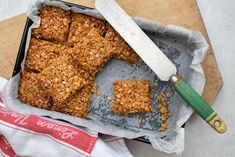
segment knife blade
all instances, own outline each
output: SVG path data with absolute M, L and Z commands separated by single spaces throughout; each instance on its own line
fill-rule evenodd
M 175 66 L 153 42 L 138 26 L 117 3 L 113 0 L 96 0 L 95 5 L 96 8 L 102 15 L 134 50 L 153 71 L 161 80 L 166 81 L 171 81 L 179 95 L 204 119 L 208 124 L 218 132 L 222 133 L 226 132 L 227 128 L 226 124 L 219 116 L 205 101 L 189 84 L 180 77 L 177 76 L 177 70 Z
M 154 43 L 136 24 L 120 7 L 115 1 L 101 0 L 97 1 L 96 2 L 96 8 L 122 37 L 134 50 L 149 66 L 157 75 L 160 79 L 164 81 L 168 81 L 169 80 L 171 75 L 176 73 L 176 68 L 175 66 L 162 52 Z M 111 7 L 113 8 L 108 8 Z

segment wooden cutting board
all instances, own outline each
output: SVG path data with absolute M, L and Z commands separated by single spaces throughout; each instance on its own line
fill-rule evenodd
M 118 0 L 118 3 L 132 16 L 142 17 L 156 21 L 165 24 L 173 24 L 177 25 L 194 30 L 202 32 L 204 36 L 210 45 L 210 42 L 208 36 L 195 0 L 150 0 L 146 1 L 142 0 Z M 23 14 L 4 21 L 0 22 L 0 75 L 9 79 L 11 77 L 15 62 L 18 51 L 19 46 L 26 19 L 26 14 Z M 203 96 L 207 102 L 211 104 L 215 98 L 221 88 L 223 84 L 220 72 L 218 68 L 213 50 L 211 46 L 205 59 L 202 64 L 205 73 L 206 79 L 206 84 L 204 89 Z M 85 6 L 94 7 L 94 0 L 65 0 L 67 1 L 83 5 Z

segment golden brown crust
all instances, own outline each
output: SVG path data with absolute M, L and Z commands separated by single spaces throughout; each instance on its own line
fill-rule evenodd
M 113 105 L 112 108 L 115 113 L 121 114 L 125 114 L 143 112 L 152 112 L 151 99 L 152 93 L 151 95 L 150 88 L 150 81 L 146 80 L 115 80 L 114 83 L 114 94 L 115 100 Z
M 113 47 L 114 49 L 114 51 L 113 52 L 115 57 L 126 61 L 130 63 L 136 63 L 139 59 L 139 57 L 134 51 L 125 41 L 113 28 L 109 23 L 106 23 L 106 30 L 105 39 L 109 41 Z
M 51 106 L 50 97 L 45 94 L 40 85 L 38 82 L 38 75 L 34 73 L 29 72 L 25 72 L 21 74 L 21 77 L 19 87 L 19 99 L 24 103 L 30 104 L 33 106 L 40 108 L 46 109 L 50 109 Z
M 63 54 L 70 53 L 67 51 L 71 51 L 71 48 L 68 47 L 64 45 L 56 44 L 55 44 L 51 42 L 34 38 L 32 38 L 30 42 L 30 44 L 27 54 L 25 65 L 26 69 L 38 72 L 42 71 L 45 68 L 54 62 L 57 57 Z
M 60 56 L 60 57 L 56 59 L 56 61 L 52 63 L 49 67 L 45 68 L 39 75 L 40 75 L 40 79 L 41 85 L 48 95 L 52 97 L 54 104 L 52 108 L 54 110 L 60 110 L 56 108 L 61 107 L 63 106 L 59 106 L 66 101 L 66 99 L 73 95 L 75 92 L 85 86 L 89 82 L 79 73 L 78 69 L 73 66 L 70 61 L 70 57 L 66 56 Z
M 40 15 L 41 20 L 39 28 L 37 28 L 33 29 L 32 34 L 34 37 L 43 39 L 61 42 L 63 42 L 67 40 L 68 33 L 69 31 L 69 27 L 71 19 L 70 11 L 63 10 L 59 8 L 46 6 L 40 10 L 40 12 L 39 17 Z
M 70 29 L 68 37 L 68 43 L 72 45 L 73 45 L 80 42 L 83 37 L 87 37 L 86 36 L 92 29 L 96 31 L 98 34 L 102 35 L 105 31 L 105 21 L 89 16 L 88 16 L 84 14 L 74 13 L 73 15 L 72 13 L 71 24 Z
M 80 43 L 75 44 L 73 53 L 72 55 L 75 60 L 77 64 L 83 68 L 93 76 L 95 76 L 95 75 L 102 67 L 112 56 L 112 50 L 113 50 L 110 44 L 101 36 L 97 33 L 95 29 L 92 29 L 87 35 L 87 36 L 82 38 L 82 42 L 81 40 Z
M 83 118 L 84 116 L 85 118 L 88 112 L 90 100 L 91 95 L 92 91 L 92 88 L 93 84 L 89 84 L 89 85 L 83 88 L 76 94 L 72 100 L 68 102 L 62 110 L 61 112 L 77 117 Z

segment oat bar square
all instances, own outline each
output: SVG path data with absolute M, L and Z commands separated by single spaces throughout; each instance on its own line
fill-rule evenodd
M 113 52 L 115 57 L 123 60 L 130 63 L 135 63 L 139 60 L 139 56 L 138 55 L 125 41 L 115 30 L 109 23 L 106 23 L 106 29 L 105 39 L 109 41 L 113 47 L 114 49 L 114 51 Z
M 71 61 L 70 57 L 66 56 L 60 56 L 49 66 L 43 70 L 40 74 L 40 78 L 41 84 L 43 88 L 47 93 L 48 95 L 52 97 L 54 105 L 52 106 L 52 110 L 54 110 L 59 111 L 62 106 L 63 108 L 62 104 L 66 102 L 66 98 L 67 99 L 71 96 L 78 90 L 85 86 L 89 81 L 85 80 L 85 79 L 81 74 L 76 67 L 75 68 L 71 62 Z
M 90 99 L 92 91 L 92 84 L 83 88 L 75 95 L 73 99 L 66 104 L 64 110 L 63 108 L 62 112 L 73 116 L 82 118 L 86 116 L 88 112 L 90 101 Z
M 73 53 L 72 55 L 75 60 L 76 64 L 77 64 L 83 68 L 93 76 L 99 71 L 102 67 L 112 56 L 112 50 L 113 50 L 109 42 L 108 42 L 93 29 L 87 35 L 87 36 L 82 39 L 81 43 L 75 45 L 73 49 L 74 49 Z
M 152 95 L 150 89 L 150 81 L 146 80 L 115 80 L 114 83 L 114 97 L 115 99 L 112 108 L 113 111 L 118 114 L 125 114 L 143 112 L 152 112 L 153 110 L 151 104 L 151 99 Z
M 30 45 L 28 50 L 26 59 L 25 64 L 26 69 L 29 70 L 37 72 L 43 71 L 42 70 L 54 62 L 57 57 L 63 54 L 69 53 L 68 50 L 69 52 L 71 48 L 68 47 L 63 45 L 57 44 L 55 44 L 51 42 L 34 38 L 32 38 L 30 42 Z
M 49 109 L 51 108 L 51 103 L 50 99 L 45 93 L 38 82 L 38 75 L 34 73 L 28 72 L 23 72 L 21 75 L 21 77 L 19 87 L 19 99 L 24 103 L 29 104 L 38 108 Z
M 43 39 L 56 41 L 59 42 L 63 42 L 67 40 L 68 33 L 69 31 L 69 27 L 71 19 L 71 15 L 70 11 L 65 10 L 55 7 L 46 6 L 40 10 L 40 14 L 39 15 L 41 19 L 40 25 L 39 28 L 37 28 L 33 29 L 32 33 L 34 37 Z
M 87 15 L 78 13 L 74 13 L 73 15 L 72 13 L 71 24 L 70 29 L 68 37 L 68 43 L 72 45 L 77 43 L 81 41 L 81 39 L 87 35 L 90 31 L 91 30 L 93 29 L 98 32 L 101 36 L 105 31 L 105 21 L 103 20 L 98 19 Z

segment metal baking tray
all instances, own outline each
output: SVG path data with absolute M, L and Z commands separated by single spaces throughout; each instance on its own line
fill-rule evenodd
M 14 68 L 13 72 L 12 77 L 14 76 L 21 71 L 21 64 L 24 58 L 26 45 L 27 37 L 27 35 L 29 28 L 33 23 L 33 21 L 29 18 L 27 17 L 24 29 L 21 40 L 18 52 L 16 59 Z M 73 6 L 77 7 L 81 9 L 92 9 L 94 8 L 90 8 L 85 6 L 80 5 L 67 2 L 61 1 L 62 2 L 69 6 Z M 150 142 L 146 139 L 143 137 L 138 137 L 140 138 L 133 139 L 135 140 L 146 143 L 150 144 Z M 69 121 L 68 123 L 70 123 Z

